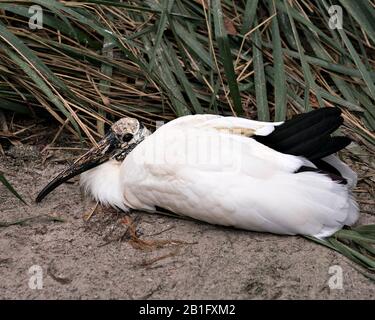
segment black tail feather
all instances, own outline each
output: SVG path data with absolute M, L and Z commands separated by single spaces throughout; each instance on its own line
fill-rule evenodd
M 346 179 L 342 177 L 340 173 L 337 173 L 337 174 L 330 171 L 326 171 L 321 169 L 322 168 L 315 168 L 304 166 L 300 167 L 295 173 L 309 172 L 314 172 L 327 175 L 329 177 L 334 181 L 335 181 L 340 184 L 347 184 L 347 180 Z
M 319 129 L 325 129 L 330 126 L 326 122 L 322 123 L 326 118 L 333 119 L 342 119 L 341 114 L 341 110 L 338 108 L 322 108 L 307 113 L 299 114 L 295 116 L 281 125 L 275 128 L 275 131 L 266 137 L 265 138 L 271 139 L 275 142 L 279 142 L 290 137 L 298 134 L 311 127 L 316 125 L 316 130 L 318 134 Z
M 320 148 L 320 150 L 316 151 L 311 154 L 308 154 L 306 157 L 310 160 L 318 160 L 335 153 L 343 149 L 351 143 L 351 139 L 347 137 L 341 136 L 337 136 L 335 137 L 331 137 L 325 142 L 324 147 Z
M 310 160 L 317 160 L 334 153 L 346 147 L 352 141 L 346 137 L 331 137 L 330 134 L 337 130 L 343 122 L 341 115 L 341 110 L 338 108 L 323 108 L 306 113 L 298 115 L 287 121 L 281 125 L 276 127 L 274 131 L 269 136 L 254 136 L 257 141 L 270 147 L 280 152 L 298 156 L 303 156 Z
M 329 117 L 323 118 L 320 122 L 303 127 L 300 131 L 293 134 L 279 142 L 279 146 L 284 146 L 287 148 L 291 148 L 297 144 L 299 144 L 308 140 L 318 139 L 324 137 L 326 137 L 338 129 L 342 125 L 343 121 L 342 117 L 338 116 L 333 116 Z

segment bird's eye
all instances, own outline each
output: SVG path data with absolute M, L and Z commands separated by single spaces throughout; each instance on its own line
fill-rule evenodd
M 133 138 L 133 134 L 129 133 L 127 133 L 122 137 L 122 141 L 124 142 L 128 142 Z

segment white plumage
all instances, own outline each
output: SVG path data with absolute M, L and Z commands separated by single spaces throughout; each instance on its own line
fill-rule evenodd
M 345 186 L 323 174 L 315 172 L 295 172 L 303 165 L 315 168 L 314 164 L 304 158 L 278 152 L 249 137 L 255 134 L 259 136 L 268 136 L 280 123 L 266 123 L 239 118 L 210 115 L 196 115 L 179 118 L 166 124 L 147 137 L 133 149 L 122 162 L 112 159 L 81 175 L 81 185 L 88 194 L 101 203 L 123 209 L 154 210 L 159 207 L 184 215 L 211 223 L 250 230 L 292 235 L 296 234 L 311 235 L 321 238 L 329 236 L 346 225 L 351 225 L 358 219 L 358 208 L 349 191 L 356 184 L 356 174 L 333 154 L 323 159 L 337 169 L 348 182 Z

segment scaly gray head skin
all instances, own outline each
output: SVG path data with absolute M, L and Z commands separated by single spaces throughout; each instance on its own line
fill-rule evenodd
M 38 195 L 35 202 L 39 202 L 53 190 L 66 181 L 77 175 L 95 167 L 111 159 L 114 159 L 118 161 L 123 161 L 128 154 L 147 136 L 151 133 L 136 119 L 132 118 L 122 118 L 113 124 L 108 132 L 102 140 L 94 147 L 74 161 L 73 164 L 68 167 L 58 174 Z

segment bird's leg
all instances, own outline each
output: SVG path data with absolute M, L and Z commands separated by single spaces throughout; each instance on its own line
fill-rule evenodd
M 137 238 L 142 235 L 142 232 L 136 226 L 140 223 L 141 217 L 142 216 L 138 213 L 137 215 L 137 210 L 131 209 L 129 207 L 129 211 L 125 211 L 119 208 L 119 211 L 125 213 L 125 217 L 121 219 L 121 223 L 127 227 L 125 233 L 121 236 L 120 240 L 123 241 L 126 239 L 133 238 Z M 132 218 L 132 216 L 133 215 L 136 217 Z

